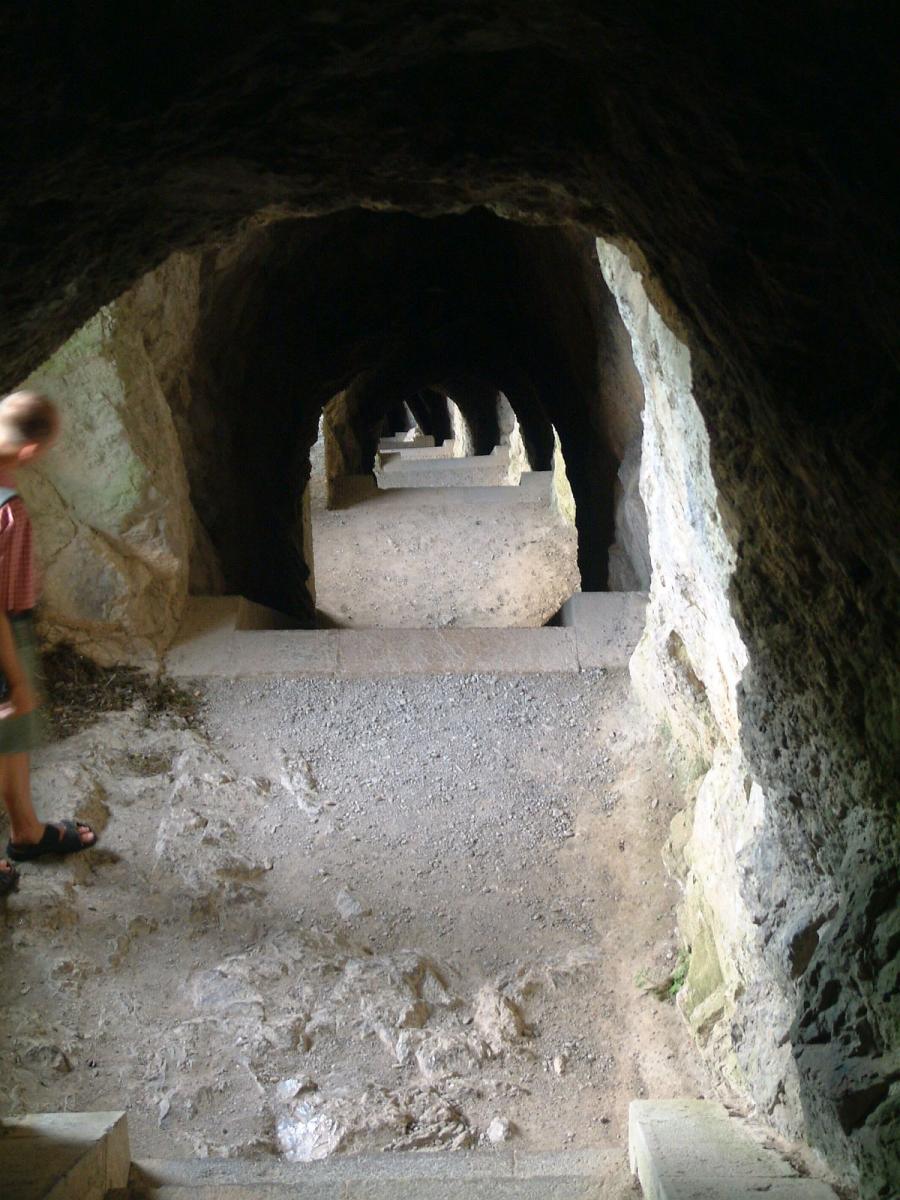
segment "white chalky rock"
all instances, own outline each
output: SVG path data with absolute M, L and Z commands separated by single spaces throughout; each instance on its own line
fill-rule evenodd
M 338 1149 L 344 1137 L 344 1129 L 330 1116 L 305 1102 L 295 1104 L 290 1111 L 279 1118 L 276 1124 L 276 1136 L 280 1151 L 289 1162 L 309 1162 L 324 1159 Z
M 494 1145 L 500 1144 L 508 1140 L 512 1133 L 512 1124 L 507 1120 L 496 1116 L 490 1123 L 486 1131 L 486 1136 L 489 1142 Z

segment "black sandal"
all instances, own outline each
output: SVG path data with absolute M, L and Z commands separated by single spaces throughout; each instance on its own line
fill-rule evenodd
M 65 820 L 54 823 L 47 823 L 41 840 L 33 845 L 7 843 L 6 857 L 15 861 L 29 861 L 48 853 L 63 855 L 78 852 L 90 848 L 96 844 L 96 835 L 93 842 L 86 844 L 82 842 L 79 830 L 94 832 L 85 822 Z
M 5 867 L 0 867 L 0 897 L 10 894 L 17 888 L 20 876 L 18 870 L 10 863 Z

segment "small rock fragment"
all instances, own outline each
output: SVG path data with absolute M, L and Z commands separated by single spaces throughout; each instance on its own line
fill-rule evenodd
M 489 1142 L 493 1145 L 497 1145 L 509 1140 L 513 1132 L 513 1126 L 508 1120 L 498 1117 L 494 1117 L 490 1123 L 486 1131 L 486 1136 Z
M 371 910 L 365 908 L 358 899 L 345 889 L 340 889 L 335 899 L 335 906 L 343 919 L 348 921 L 361 916 L 370 915 Z
M 317 1090 L 317 1085 L 311 1077 L 306 1075 L 284 1079 L 276 1085 L 276 1098 L 281 1102 L 285 1103 L 292 1100 L 302 1092 Z

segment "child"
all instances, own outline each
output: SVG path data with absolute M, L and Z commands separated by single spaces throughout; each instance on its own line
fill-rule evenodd
M 49 853 L 65 854 L 94 845 L 97 836 L 82 822 L 67 821 L 45 824 L 37 820 L 30 794 L 29 753 L 40 742 L 40 721 L 37 709 L 37 654 L 31 617 L 37 598 L 37 581 L 32 549 L 32 531 L 26 507 L 16 491 L 16 470 L 37 460 L 56 438 L 59 422 L 57 410 L 45 396 L 30 392 L 17 392 L 0 401 L 0 668 L 8 686 L 8 698 L 0 711 L 0 787 L 9 817 L 10 836 L 5 859 L 0 859 L 0 895 L 15 888 L 19 873 L 9 860 L 24 861 Z

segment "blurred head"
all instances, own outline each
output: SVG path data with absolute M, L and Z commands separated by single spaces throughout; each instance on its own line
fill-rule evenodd
M 6 396 L 0 403 L 0 461 L 22 465 L 35 461 L 41 454 L 53 444 L 58 434 L 60 421 L 58 411 L 53 403 L 44 394 L 28 391 L 19 391 Z

